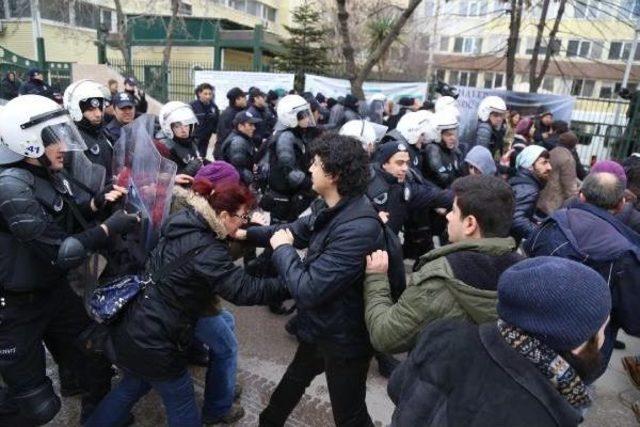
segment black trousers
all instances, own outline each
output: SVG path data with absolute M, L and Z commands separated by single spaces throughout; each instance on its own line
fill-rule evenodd
M 56 362 L 63 368 L 73 370 L 80 380 L 82 387 L 88 392 L 82 402 L 98 403 L 109 390 L 112 372 L 110 363 L 104 357 L 87 356 L 83 353 L 78 341 L 79 336 L 91 322 L 84 309 L 82 300 L 65 284 L 48 291 L 40 291 L 26 295 L 4 294 L 4 306 L 0 306 L 0 374 L 8 387 L 10 395 L 22 394 L 40 386 L 47 381 L 46 373 L 45 344 Z
M 268 405 L 260 415 L 260 426 L 283 426 L 290 414 L 297 405 L 309 385 L 316 376 L 324 372 L 326 376 L 333 415 L 336 426 L 363 427 L 373 425 L 365 404 L 367 374 L 371 357 L 355 358 L 346 358 L 331 354 L 324 354 L 316 345 L 300 342 L 293 359 L 282 379 L 272 394 Z

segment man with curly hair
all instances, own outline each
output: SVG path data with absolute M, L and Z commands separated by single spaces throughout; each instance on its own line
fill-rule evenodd
M 328 135 L 314 141 L 311 146 L 312 164 L 310 168 L 313 189 L 321 197 L 311 204 L 312 214 L 289 224 L 267 227 L 253 227 L 237 236 L 261 247 L 270 243 L 274 250 L 272 260 L 279 274 L 297 305 L 298 315 L 296 332 L 299 344 L 294 357 L 282 379 L 274 391 L 267 407 L 260 415 L 260 426 L 282 426 L 301 398 L 306 388 L 317 375 L 325 372 L 336 426 L 372 426 L 365 402 L 367 373 L 372 353 L 364 318 L 363 285 L 366 254 L 384 246 L 384 235 L 377 213 L 365 195 L 368 182 L 368 159 L 360 141 L 348 136 Z M 302 261 L 295 249 L 308 248 L 306 258 Z

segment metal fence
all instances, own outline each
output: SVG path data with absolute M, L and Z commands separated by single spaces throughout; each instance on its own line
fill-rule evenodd
M 3 75 L 8 72 L 14 72 L 19 80 L 23 81 L 27 79 L 27 71 L 31 68 L 35 67 L 40 68 L 41 66 L 38 61 L 21 56 L 1 46 L 0 47 L 0 73 Z M 47 82 L 56 90 L 63 91 L 71 82 L 71 77 L 72 71 L 71 64 L 67 62 L 45 62 L 43 69 Z
M 181 61 L 171 61 L 167 73 L 163 73 L 162 61 L 140 60 L 132 60 L 131 69 L 127 70 L 125 63 L 122 59 L 109 59 L 108 64 L 123 75 L 134 75 L 148 94 L 162 102 L 173 101 L 181 101 L 188 102 L 194 99 L 194 81 L 195 71 L 204 70 L 214 70 L 214 61 L 201 61 L 197 62 Z M 225 64 L 224 71 L 254 71 L 251 64 L 242 65 L 234 64 Z M 265 66 L 262 71 L 270 72 L 269 66 Z

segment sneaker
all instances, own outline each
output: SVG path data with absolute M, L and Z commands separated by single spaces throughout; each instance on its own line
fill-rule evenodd
M 208 418 L 204 416 L 203 417 L 202 421 L 204 425 L 223 424 L 231 424 L 236 422 L 240 420 L 245 415 L 245 411 L 243 407 L 238 404 L 233 404 L 229 411 L 224 416 L 217 418 Z
M 626 356 L 621 359 L 622 364 L 630 379 L 634 385 L 638 388 L 640 388 L 640 365 L 636 356 Z

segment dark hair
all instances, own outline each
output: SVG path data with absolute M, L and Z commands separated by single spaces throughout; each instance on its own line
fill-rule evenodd
M 486 175 L 472 175 L 455 180 L 451 188 L 456 198 L 455 202 L 460 210 L 463 217 L 473 215 L 478 223 L 483 237 L 508 237 L 511 228 L 515 203 L 512 189 L 504 180 L 497 177 Z
M 567 122 L 562 120 L 556 120 L 552 122 L 551 127 L 553 131 L 557 134 L 561 134 L 569 131 L 569 127 Z
M 640 195 L 640 164 L 633 164 L 625 169 L 626 174 L 627 178 L 627 188 L 637 195 Z
M 213 210 L 217 213 L 224 211 L 232 214 L 238 211 L 243 205 L 249 209 L 253 207 L 255 203 L 255 198 L 249 189 L 245 186 L 241 184 L 231 183 L 221 183 L 217 185 L 212 184 L 208 179 L 202 178 L 195 180 L 192 186 L 193 191 L 206 199 Z
M 312 142 L 311 147 L 311 156 L 317 156 L 321 159 L 323 170 L 334 177 L 338 177 L 337 191 L 341 196 L 348 197 L 360 196 L 364 194 L 368 185 L 369 177 L 369 161 L 368 156 L 360 141 L 352 137 L 333 134 L 325 134 Z
M 195 93 L 198 94 L 202 93 L 204 90 L 208 89 L 212 91 L 214 90 L 213 86 L 210 84 L 205 82 L 198 85 L 195 89 Z
M 625 187 L 622 181 L 611 173 L 602 172 L 598 173 L 590 173 L 583 182 L 581 187 L 580 192 L 584 197 L 586 202 L 606 210 L 608 210 L 616 208 L 624 196 Z

